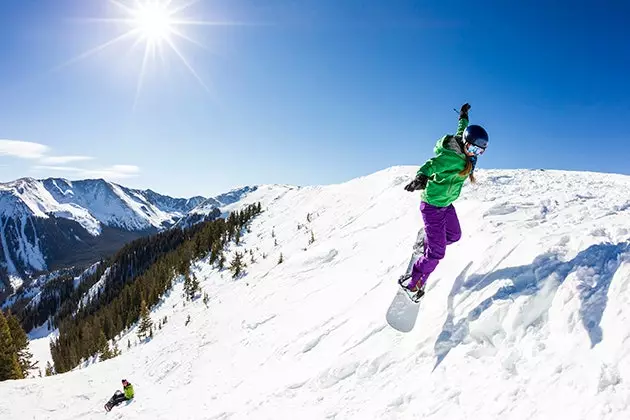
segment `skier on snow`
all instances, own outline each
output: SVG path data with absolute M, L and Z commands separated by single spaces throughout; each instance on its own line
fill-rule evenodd
M 105 406 L 106 411 L 110 411 L 113 407 L 118 405 L 123 402 L 133 399 L 134 395 L 134 390 L 132 384 L 125 379 L 122 379 L 123 391 L 117 390 Z
M 467 176 L 474 184 L 475 179 L 473 174 L 478 157 L 484 152 L 488 144 L 488 133 L 478 125 L 469 125 L 468 112 L 471 107 L 467 102 L 460 109 L 457 134 L 453 135 L 446 135 L 438 141 L 434 149 L 435 156 L 427 161 L 418 171 L 414 180 L 404 187 L 408 191 L 424 190 L 420 207 L 424 223 L 425 236 L 424 241 L 424 253 L 413 266 L 411 277 L 402 277 L 399 283 L 418 299 L 424 295 L 424 288 L 427 280 L 445 254 L 446 246 L 458 241 L 461 236 L 461 229 L 453 203 L 459 196 L 464 182 Z

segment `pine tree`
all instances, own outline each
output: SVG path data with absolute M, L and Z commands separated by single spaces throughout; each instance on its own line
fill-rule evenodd
M 315 241 L 314 233 L 311 229 L 311 236 L 309 240 L 309 245 L 313 244 Z
M 210 299 L 208 294 L 206 293 L 204 293 L 203 300 L 204 306 L 205 304 L 206 308 L 208 308 L 208 304 Z
M 128 339 L 128 343 L 127 347 L 128 351 L 131 347 L 131 344 L 130 339 Z
M 310 224 L 311 220 L 311 213 L 307 213 L 307 220 Z
M 138 332 L 137 334 L 140 340 L 147 338 L 152 327 L 152 323 L 149 311 L 146 304 L 145 300 L 142 300 L 141 304 L 140 317 L 140 323 L 138 328 Z
M 192 300 L 195 296 L 198 291 L 200 291 L 200 284 L 196 277 L 194 273 L 191 275 L 186 275 L 184 283 L 184 292 L 187 300 Z
M 219 270 L 223 270 L 223 269 L 225 265 L 226 259 L 225 255 L 221 252 L 219 257 L 218 266 Z
M 17 355 L 19 364 L 25 378 L 30 370 L 37 367 L 37 362 L 33 363 L 32 360 L 32 354 L 28 351 L 29 343 L 26 333 L 22 328 L 17 318 L 9 312 L 6 317 L 12 337 L 14 349 Z
M 99 335 L 97 347 L 98 347 L 98 353 L 100 357 L 101 362 L 102 361 L 110 359 L 114 356 L 109 346 L 108 340 L 107 340 L 103 331 L 101 331 Z
M 50 376 L 54 375 L 54 370 L 52 365 L 51 364 L 49 360 L 46 365 L 45 372 L 45 376 Z
M 230 269 L 233 275 L 233 278 L 237 278 L 242 272 L 245 265 L 243 261 L 243 255 L 238 252 L 236 252 L 233 259 L 230 264 Z
M 187 319 L 185 323 L 185 327 L 186 326 L 191 322 L 190 314 L 189 316 L 188 314 Z
M 278 264 L 282 264 L 284 261 L 283 255 L 284 254 L 280 253 L 279 260 L 278 259 Z
M 11 379 L 23 379 L 23 373 L 18 360 L 18 356 L 15 350 L 8 322 L 0 310 L 0 381 Z

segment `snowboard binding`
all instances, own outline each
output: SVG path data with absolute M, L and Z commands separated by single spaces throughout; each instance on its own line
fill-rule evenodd
M 419 303 L 421 299 L 425 294 L 425 284 L 412 290 L 407 287 L 408 282 L 411 278 L 411 274 L 407 274 L 400 277 L 398 281 L 399 285 L 411 300 L 415 303 Z

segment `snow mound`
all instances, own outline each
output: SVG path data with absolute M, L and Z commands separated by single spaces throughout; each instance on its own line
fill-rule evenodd
M 431 277 L 415 329 L 406 335 L 391 329 L 385 321 L 386 310 L 397 289 L 396 278 L 404 271 L 421 222 L 418 194 L 407 193 L 401 187 L 414 176 L 416 167 L 395 167 L 339 185 L 285 189 L 282 195 L 259 193 L 267 202 L 238 247 L 231 245 L 230 252 L 247 250 L 247 274 L 238 280 L 200 260 L 193 268 L 210 300 L 207 310 L 202 301 L 183 302 L 180 281 L 152 312 L 154 322 L 168 315 L 168 323 L 147 343 L 138 343 L 133 330 L 119 340 L 120 357 L 55 377 L 0 383 L 0 418 L 19 419 L 108 418 L 101 407 L 126 376 L 136 388 L 136 401 L 107 415 L 134 419 L 378 419 L 420 418 L 427 419 L 551 419 L 626 419 L 630 414 L 630 361 L 626 356 L 630 351 L 630 241 L 628 196 L 630 176 L 552 171 L 479 171 L 477 185 L 467 185 L 456 206 L 464 233 L 461 241 L 449 247 L 445 258 Z

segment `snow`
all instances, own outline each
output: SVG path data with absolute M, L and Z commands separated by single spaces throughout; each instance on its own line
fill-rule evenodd
M 47 283 L 59 277 L 67 272 L 67 270 L 57 270 L 37 277 L 18 294 L 14 294 L 7 298 L 1 306 L 2 309 L 9 308 L 19 299 L 31 299 L 26 306 L 27 307 L 38 305 L 41 299 L 42 290 Z M 74 277 L 73 284 L 75 289 L 89 276 L 95 273 L 101 262 L 96 262 L 78 276 Z M 23 281 L 18 277 L 14 277 L 15 281 Z
M 248 261 L 247 274 L 237 281 L 201 260 L 192 268 L 210 299 L 207 309 L 201 300 L 183 302 L 181 280 L 152 312 L 154 322 L 168 315 L 168 323 L 148 342 L 139 344 L 133 329 L 118 341 L 122 356 L 56 377 L 0 382 L 0 418 L 17 419 L 119 418 L 136 419 L 407 419 L 493 419 L 627 419 L 630 411 L 630 294 L 630 241 L 628 196 L 630 176 L 554 171 L 479 171 L 477 186 L 467 186 L 456 206 L 464 232 L 461 241 L 449 247 L 445 258 L 431 277 L 414 330 L 404 335 L 387 326 L 384 315 L 397 290 L 396 279 L 405 269 L 421 222 L 418 194 L 409 194 L 401 188 L 413 177 L 416 167 L 395 167 L 342 184 L 306 188 L 262 186 L 231 206 L 235 208 L 246 200 L 262 199 L 264 212 L 254 220 L 238 248 L 232 244 L 230 251 L 254 250 L 256 263 Z M 106 414 L 102 407 L 124 377 L 132 382 L 137 393 L 133 403 Z M 311 229 L 316 241 L 308 245 Z M 277 264 L 281 252 L 285 262 Z
M 39 375 L 39 370 L 41 370 L 43 376 L 45 373 L 45 369 L 48 362 L 52 365 L 53 361 L 50 349 L 50 341 L 58 337 L 58 330 L 49 331 L 47 327 L 47 323 L 44 323 L 41 327 L 35 328 L 28 334 L 29 342 L 29 350 L 33 356 L 32 361 L 38 363 L 35 369 L 30 372 L 31 376 L 36 377 Z
M 81 302 L 81 306 L 86 306 L 93 298 L 97 296 L 100 291 L 102 290 L 105 285 L 106 280 L 112 268 L 108 267 L 100 278 L 95 284 L 91 286 L 87 293 L 83 296 Z M 92 266 L 94 269 L 96 267 Z
M 21 217 L 29 215 L 42 218 L 47 218 L 49 214 L 53 214 L 58 217 L 62 217 L 77 221 L 91 234 L 95 236 L 100 234 L 100 222 L 95 218 L 84 208 L 72 203 L 63 203 L 56 200 L 46 188 L 43 182 L 29 178 L 24 178 L 13 182 L 0 184 L 0 214 L 6 217 Z
M 23 280 L 20 278 L 16 276 L 9 275 L 9 281 L 13 289 L 16 290 L 23 284 Z
M 74 287 L 75 289 L 88 277 L 94 274 L 98 268 L 101 262 L 100 261 L 93 264 L 87 269 L 82 273 L 74 278 Z

